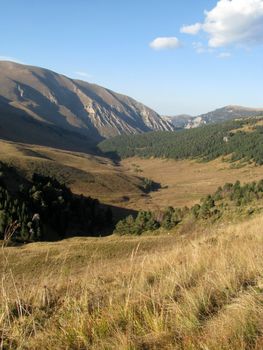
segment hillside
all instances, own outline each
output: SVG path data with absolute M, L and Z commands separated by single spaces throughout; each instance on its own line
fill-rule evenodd
M 235 119 L 253 117 L 263 115 L 263 108 L 251 108 L 240 106 L 229 105 L 204 114 L 199 115 L 195 116 L 185 115 L 184 114 L 175 116 L 167 117 L 165 118 L 169 121 L 177 128 L 183 128 L 188 129 L 198 127 L 202 125 L 207 124 L 223 122 Z
M 129 134 L 145 132 L 153 130 L 172 130 L 172 125 L 165 121 L 155 112 L 142 104 L 127 96 L 122 95 L 94 84 L 78 80 L 74 80 L 46 69 L 18 64 L 12 62 L 0 61 L 0 137 L 9 140 L 53 146 L 57 144 L 61 148 L 71 149 L 83 151 L 88 144 L 93 144 L 101 139 L 121 134 Z M 14 119 L 14 124 L 10 121 Z
M 0 292 L 0 336 L 4 349 L 113 349 L 162 349 L 171 350 L 194 349 L 198 350 L 239 349 L 261 350 L 263 345 L 262 330 L 262 251 L 263 247 L 262 232 L 263 219 L 259 216 L 238 224 L 226 224 L 193 232 L 180 236 L 174 235 L 96 238 L 76 238 L 54 243 L 35 243 L 20 247 L 3 248 L 0 258 L 0 270 L 2 285 Z
M 223 123 L 213 124 L 193 129 L 174 132 L 153 132 L 143 135 L 136 135 L 124 137 L 120 136 L 101 142 L 99 146 L 104 153 L 113 156 L 123 158 L 136 156 L 149 158 L 150 157 L 177 159 L 196 159 L 211 160 L 221 156 L 231 156 L 230 159 L 234 161 L 239 160 L 251 161 L 260 165 L 263 164 L 263 134 L 262 117 L 256 118 L 247 118 Z
M 0 97 L 0 139 L 14 141 L 36 145 L 48 146 L 67 150 L 87 152 L 93 154 L 97 152 L 96 145 L 97 141 L 96 137 L 82 135 L 77 132 L 64 129 L 50 123 L 44 123 L 39 120 L 32 118 L 26 111 L 16 108 L 11 105 L 4 99 Z
M 13 241 L 19 243 L 23 243 L 41 240 L 55 240 L 77 235 L 85 235 L 94 236 L 101 235 L 104 231 L 109 233 L 113 222 L 113 217 L 111 207 L 103 205 L 96 199 L 89 197 L 74 195 L 65 184 L 59 182 L 52 177 L 46 176 L 36 173 L 28 179 L 15 169 L 0 162 L 0 239 L 8 239 L 8 237 Z M 11 235 L 8 234 L 12 231 Z
M 64 183 L 70 188 L 73 193 L 80 195 L 89 196 L 99 199 L 102 203 L 109 204 L 117 208 L 122 207 L 129 207 L 129 199 L 133 197 L 137 199 L 147 196 L 143 188 L 143 176 L 126 172 L 123 168 L 109 159 L 84 153 L 74 152 L 47 147 L 3 141 L 0 140 L 0 149 L 1 147 L 0 161 L 18 170 L 25 178 L 30 180 L 35 173 L 56 178 L 59 182 Z
M 197 116 L 202 118 L 202 119 L 206 124 L 222 122 L 230 120 L 242 118 L 253 117 L 263 115 L 263 108 L 251 108 L 240 106 L 230 105 L 222 108 Z

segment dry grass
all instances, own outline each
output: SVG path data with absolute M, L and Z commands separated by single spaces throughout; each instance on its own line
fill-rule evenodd
M 126 203 L 122 197 L 131 195 L 139 197 L 143 194 L 139 187 L 141 183 L 137 176 L 123 172 L 121 168 L 117 166 L 110 160 L 106 158 L 93 156 L 83 153 L 71 152 L 47 147 L 22 144 L 0 140 L 0 161 L 4 161 L 22 170 L 30 176 L 33 172 L 37 172 L 52 176 L 57 176 L 59 181 L 66 182 L 71 188 L 74 193 L 90 196 L 97 198 L 104 203 L 125 207 Z
M 209 162 L 203 163 L 187 160 L 183 160 L 179 161 L 163 159 L 151 159 L 129 158 L 122 161 L 122 165 L 126 172 L 133 174 L 136 168 L 141 170 L 140 176 L 148 177 L 161 184 L 163 188 L 156 192 L 152 192 L 149 198 L 135 198 L 133 205 L 142 209 L 146 207 L 156 210 L 170 206 L 179 207 L 186 205 L 191 206 L 199 201 L 202 196 L 213 193 L 218 187 L 223 185 L 227 182 L 234 182 L 239 179 L 242 182 L 250 182 L 262 179 L 263 175 L 263 171 L 261 166 L 256 166 L 252 164 L 234 168 L 229 162 L 223 162 L 219 159 Z
M 257 217 L 249 221 L 234 225 L 228 224 L 206 232 L 179 236 L 174 235 L 138 237 L 112 237 L 97 239 L 77 238 L 55 243 L 37 243 L 15 248 L 4 248 L 2 261 L 0 307 L 1 348 L 6 349 L 137 349 L 198 349 L 202 350 L 235 349 L 263 349 L 263 261 L 262 257 L 263 239 L 262 233 L 263 217 Z
M 263 120 L 262 119 L 258 120 L 255 124 L 248 124 L 236 129 L 232 130 L 231 132 L 234 134 L 241 131 L 244 132 L 251 133 L 249 132 L 254 132 L 256 128 L 256 127 L 263 126 Z

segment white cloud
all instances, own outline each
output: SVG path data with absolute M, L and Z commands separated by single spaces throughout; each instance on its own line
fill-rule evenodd
M 208 43 L 209 47 L 215 48 L 229 46 L 247 47 L 263 43 L 263 0 L 219 0 L 214 8 L 210 11 L 205 11 L 205 19 L 200 29 L 207 33 L 209 37 Z M 198 34 L 198 26 L 194 25 L 182 27 L 188 29 L 189 34 Z M 193 32 L 195 27 L 196 26 L 196 33 Z
M 201 23 L 197 23 L 195 24 L 181 27 L 180 32 L 183 33 L 188 34 L 195 35 L 202 29 L 202 25 Z
M 175 37 L 159 37 L 155 39 L 149 44 L 152 49 L 158 50 L 169 49 L 173 49 L 178 48 L 182 46 L 181 42 Z
M 223 52 L 219 54 L 218 57 L 218 58 L 225 59 L 230 58 L 231 57 L 231 53 L 227 52 Z

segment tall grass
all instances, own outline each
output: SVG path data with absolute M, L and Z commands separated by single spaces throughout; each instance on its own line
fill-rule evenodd
M 93 241 L 84 239 L 54 244 L 35 243 L 23 248 L 5 248 L 5 254 L 10 266 L 2 271 L 1 279 L 0 310 L 0 349 L 7 349 L 143 349 L 193 349 L 212 350 L 225 349 L 258 350 L 263 348 L 263 260 L 262 256 L 263 240 L 262 230 L 263 218 L 259 217 L 241 224 L 225 226 L 190 238 L 186 237 L 179 238 L 175 237 L 119 238 L 109 238 Z M 79 255 L 81 264 L 72 258 Z M 146 239 L 152 242 L 146 250 Z

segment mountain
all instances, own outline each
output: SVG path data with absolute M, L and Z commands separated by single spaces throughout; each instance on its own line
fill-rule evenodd
M 193 116 L 186 114 L 179 114 L 181 115 L 171 116 L 163 116 L 164 119 L 172 124 L 175 128 L 179 128 L 180 129 L 185 128 L 185 127 L 188 123 L 188 122 L 194 118 Z
M 242 118 L 253 117 L 261 115 L 263 115 L 263 109 L 254 108 L 250 108 L 241 106 L 236 106 L 230 105 L 225 107 L 217 109 L 208 113 L 200 115 L 189 122 L 188 127 L 190 128 L 192 123 L 194 125 L 196 119 L 199 118 L 199 123 L 196 124 L 208 124 L 222 122 L 230 120 Z
M 173 126 L 167 121 L 163 119 L 154 111 L 133 99 L 94 84 L 69 78 L 46 69 L 18 64 L 12 62 L 0 61 L 0 137 L 9 140 L 43 144 L 58 147 L 81 150 L 105 138 L 123 134 L 133 134 L 156 130 L 173 130 Z
M 263 109 L 255 108 L 250 108 L 246 107 L 229 105 L 204 114 L 199 115 L 194 117 L 189 115 L 184 114 L 170 117 L 166 117 L 166 120 L 171 122 L 176 128 L 182 128 L 189 129 L 198 127 L 205 124 L 217 123 L 235 119 L 259 116 L 263 115 Z

